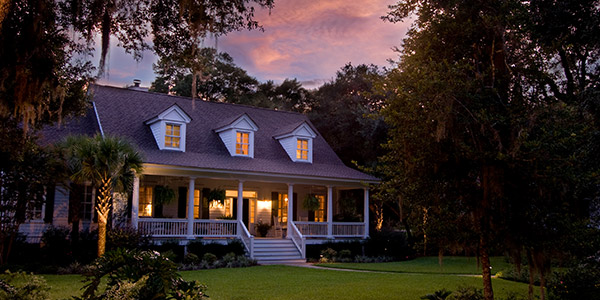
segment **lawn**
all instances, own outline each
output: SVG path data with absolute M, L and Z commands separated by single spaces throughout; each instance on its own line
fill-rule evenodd
M 186 280 L 197 280 L 204 283 L 208 286 L 207 292 L 211 299 L 251 300 L 288 299 L 325 299 L 329 300 L 344 299 L 417 299 L 421 296 L 443 288 L 453 290 L 460 285 L 470 285 L 481 287 L 481 278 L 474 276 L 463 276 L 439 274 L 418 274 L 353 272 L 347 271 L 315 269 L 287 266 L 260 266 L 256 267 L 233 269 L 221 269 L 180 272 Z M 52 287 L 52 299 L 64 299 L 74 295 L 80 295 L 79 289 L 82 285 L 80 276 L 72 275 L 43 275 Z M 498 300 L 504 298 L 510 290 L 521 295 L 526 295 L 528 285 L 499 279 L 493 279 L 494 290 Z
M 481 266 L 477 266 L 477 260 L 473 257 L 450 257 L 444 257 L 442 266 L 440 267 L 437 257 L 422 257 L 407 261 L 380 263 L 341 263 L 319 264 L 321 266 L 333 268 L 350 269 L 390 272 L 409 273 L 448 274 L 466 274 L 481 275 Z M 504 257 L 493 257 L 490 259 L 492 267 L 492 274 L 508 269 L 510 265 Z

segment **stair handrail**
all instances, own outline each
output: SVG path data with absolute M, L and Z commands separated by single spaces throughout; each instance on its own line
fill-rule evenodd
M 254 236 L 250 234 L 244 223 L 240 220 L 238 220 L 238 235 L 240 239 L 248 251 L 249 254 L 251 259 L 254 259 Z
M 290 238 L 296 247 L 300 252 L 302 257 L 302 259 L 306 259 L 306 240 L 305 238 L 296 226 L 292 220 L 288 221 L 288 238 Z

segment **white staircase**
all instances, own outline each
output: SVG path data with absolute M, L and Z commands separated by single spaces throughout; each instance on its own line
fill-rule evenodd
M 306 259 L 303 259 L 301 254 L 291 240 L 287 239 L 254 238 L 254 259 L 260 264 L 285 264 L 306 263 Z

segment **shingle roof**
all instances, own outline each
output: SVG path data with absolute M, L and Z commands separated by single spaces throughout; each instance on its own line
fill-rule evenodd
M 224 103 L 205 102 L 200 100 L 193 102 L 187 98 L 106 86 L 92 85 L 91 90 L 102 128 L 105 134 L 122 136 L 135 143 L 144 156 L 144 162 L 149 163 L 209 169 L 272 173 L 286 175 L 316 176 L 320 177 L 372 181 L 376 178 L 345 166 L 324 139 L 319 135 L 313 140 L 313 164 L 292 162 L 278 141 L 273 138 L 276 134 L 305 122 L 311 124 L 306 116 L 298 113 L 288 112 Z M 191 117 L 192 121 L 186 126 L 186 152 L 159 150 L 149 127 L 143 122 L 154 117 L 173 105 L 177 105 Z M 256 124 L 259 129 L 255 134 L 255 143 L 254 158 L 232 157 L 214 129 L 226 122 L 233 120 L 246 113 Z M 95 120 L 94 111 L 90 110 L 86 116 L 78 120 L 73 120 L 66 126 L 77 125 L 72 129 L 67 131 L 71 133 L 78 130 L 85 134 L 99 131 Z M 49 132 L 49 136 L 55 138 L 61 132 Z

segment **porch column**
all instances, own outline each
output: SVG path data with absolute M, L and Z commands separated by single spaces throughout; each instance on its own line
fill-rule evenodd
M 288 237 L 291 230 L 291 225 L 293 222 L 293 216 L 294 218 L 293 209 L 294 205 L 293 188 L 293 184 L 288 184 L 288 211 L 287 216 L 288 214 L 287 223 L 287 231 Z
M 327 186 L 327 234 L 328 238 L 332 239 L 333 237 L 333 229 L 332 224 L 333 212 L 332 208 L 333 208 L 332 200 L 333 196 L 333 190 L 332 186 Z
M 139 209 L 139 178 L 136 173 L 134 175 L 133 183 L 132 200 L 131 222 L 131 224 L 134 229 L 138 229 Z
M 364 189 L 364 223 L 365 225 L 364 238 L 368 238 L 369 236 L 369 189 L 370 188 L 366 187 Z
M 239 222 L 243 222 L 243 185 L 244 181 L 240 180 L 238 184 L 237 206 L 237 219 Z
M 195 177 L 189 177 L 188 198 L 187 219 L 188 220 L 187 237 L 189 239 L 193 239 L 194 237 L 194 201 L 195 181 Z

